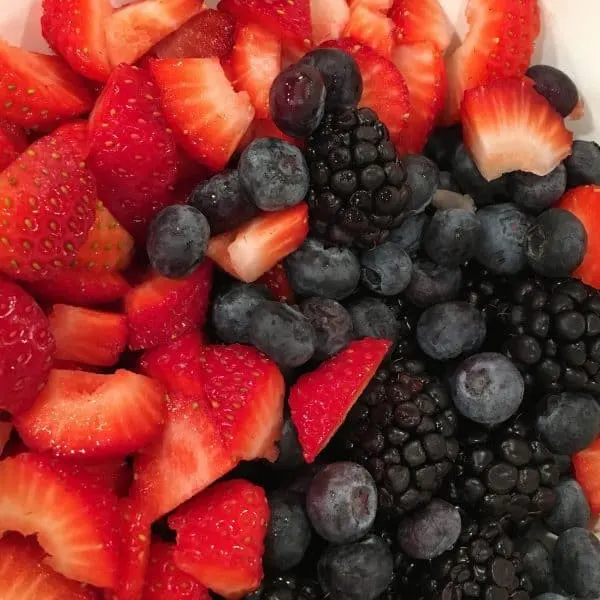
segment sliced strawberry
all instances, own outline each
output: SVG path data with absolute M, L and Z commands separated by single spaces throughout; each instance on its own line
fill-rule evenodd
M 25 133 L 23 129 L 10 121 L 0 119 L 0 171 L 9 166 L 20 154 L 26 150 L 29 144 Z
M 409 154 L 418 154 L 422 151 L 430 135 L 443 108 L 447 89 L 447 79 L 444 58 L 442 52 L 431 42 L 419 42 L 397 45 L 393 52 L 392 60 L 402 74 L 407 84 L 410 97 L 411 111 L 405 128 L 395 143 L 400 155 Z
M 236 93 L 226 76 L 222 66 L 217 58 L 195 59 L 161 59 L 151 61 L 151 70 L 160 90 L 161 99 L 166 118 L 178 136 L 180 142 L 189 154 L 201 163 L 216 171 L 223 169 L 228 162 L 254 118 L 254 111 L 247 92 Z
M 12 425 L 10 422 L 0 421 L 0 456 L 1 456 L 11 436 L 12 432 Z
M 381 55 L 387 58 L 391 57 L 393 44 L 394 22 L 382 13 L 372 10 L 361 4 L 351 11 L 349 21 L 343 32 L 344 37 L 351 38 L 374 49 Z
M 165 206 L 176 201 L 170 192 L 177 179 L 179 158 L 175 140 L 161 112 L 158 89 L 148 73 L 136 67 L 121 64 L 111 75 L 90 117 L 90 146 L 88 163 L 97 180 L 99 197 L 118 221 L 138 240 L 143 241 L 150 221 Z
M 396 25 L 396 43 L 431 42 L 443 53 L 450 45 L 455 32 L 446 13 L 440 4 L 439 0 L 394 0 L 389 15 Z
M 290 283 L 286 272 L 282 262 L 277 264 L 277 265 L 268 271 L 259 279 L 259 283 L 261 283 L 268 288 L 271 294 L 276 300 L 290 304 L 295 304 L 295 296 L 294 291 Z
M 345 0 L 310 0 L 310 10 L 312 26 L 312 33 L 313 43 L 317 46 L 328 40 L 337 39 L 341 37 L 342 33 L 350 19 L 350 9 Z
M 308 207 L 303 203 L 292 208 L 272 213 L 264 213 L 233 231 L 224 233 L 212 238 L 209 244 L 208 256 L 218 264 L 221 268 L 240 280 L 247 282 L 254 282 L 301 245 L 308 233 Z
M 243 24 L 236 27 L 235 42 L 231 57 L 231 67 L 234 78 L 233 82 L 236 89 L 247 92 L 254 107 L 256 118 L 261 119 L 266 119 L 270 117 L 269 104 L 269 96 L 271 85 L 281 69 L 281 58 L 282 50 L 281 43 L 275 35 L 254 24 Z
M 269 507 L 264 490 L 244 480 L 238 479 L 218 483 L 178 509 L 169 519 L 169 524 L 177 533 L 177 543 L 175 551 L 175 561 L 178 567 L 208 588 L 226 598 L 241 598 L 258 587 L 263 577 L 262 560 L 269 516 Z
M 69 579 L 59 574 L 43 562 L 44 554 L 33 538 L 26 538 L 14 533 L 9 533 L 0 538 L 0 588 L 2 592 L 2 600 L 97 600 L 97 595 L 93 589 L 78 582 Z
M 94 479 L 100 484 L 106 486 L 115 493 L 119 498 L 127 495 L 132 481 L 132 471 L 128 462 L 121 458 L 90 462 L 92 461 L 84 459 L 81 461 L 76 461 L 77 467 L 89 477 Z
M 232 16 L 227 13 L 213 9 L 204 9 L 196 16 L 192 18 L 156 46 L 151 53 L 160 58 L 205 58 L 216 57 L 221 58 L 227 56 L 231 53 L 234 43 L 234 37 L 235 21 Z
M 293 138 L 283 133 L 271 119 L 258 119 L 254 121 L 251 141 L 253 139 L 265 137 L 273 137 L 281 139 L 302 148 L 304 145 L 302 140 Z
M 115 11 L 106 24 L 106 36 L 109 60 L 114 67 L 123 63 L 133 64 L 159 42 L 178 29 L 202 10 L 203 0 L 142 0 L 127 5 Z
M 277 35 L 283 40 L 295 43 L 299 43 L 309 49 L 311 40 L 311 16 L 309 0 L 295 0 L 291 2 L 287 0 L 221 0 L 218 6 L 241 20 L 245 22 L 255 22 L 264 29 Z
M 108 375 L 78 371 L 52 370 L 46 386 L 30 409 L 15 418 L 14 424 L 24 442 L 32 449 L 42 452 L 48 451 L 59 457 L 82 456 L 93 458 L 109 458 L 122 457 L 146 445 L 159 436 L 165 420 L 165 395 L 161 386 L 147 377 L 124 370 Z
M 115 585 L 118 560 L 117 513 L 117 498 L 104 486 L 87 477 L 74 467 L 69 467 L 42 455 L 24 453 L 0 461 L 0 532 L 17 531 L 25 536 L 37 534 L 37 540 L 47 555 L 42 562 L 66 577 L 99 587 L 111 587 Z
M 572 276 L 595 288 L 600 290 L 600 237 L 598 233 L 600 229 L 600 186 L 589 185 L 576 187 L 568 191 L 559 202 L 558 206 L 573 213 L 583 224 L 587 233 L 587 250 L 583 261 L 575 271 Z
M 197 581 L 182 571 L 176 566 L 174 558 L 175 552 L 175 545 L 159 541 L 154 541 L 151 546 L 149 564 L 143 594 L 143 600 L 165 600 L 165 590 L 169 595 L 169 600 L 211 600 L 208 590 Z
M 464 142 L 483 176 L 488 180 L 495 179 L 505 173 L 517 170 L 527 171 L 543 177 L 559 165 L 561 161 L 571 154 L 573 134 L 566 129 L 563 119 L 552 107 L 545 98 L 536 92 L 530 79 L 500 79 L 487 86 L 466 91 L 461 110 Z
M 49 316 L 50 330 L 56 341 L 56 359 L 60 360 L 71 361 L 94 366 L 111 366 L 115 365 L 126 348 L 128 336 L 128 327 L 127 318 L 123 315 L 62 304 L 55 304 Z
M 69 65 L 73 70 L 90 79 L 104 81 L 108 78 L 110 71 L 106 42 L 105 29 L 113 10 L 110 0 L 43 0 L 42 5 L 43 10 L 41 19 L 42 33 L 50 45 Z
M 393 4 L 393 0 L 352 0 L 348 3 L 350 4 L 350 9 L 352 10 L 359 6 L 363 6 L 372 10 L 378 11 L 387 14 Z
M 584 450 L 574 455 L 572 459 L 576 479 L 583 489 L 591 508 L 593 514 L 600 514 L 600 437 L 594 443 Z
M 192 274 L 185 278 L 174 280 L 153 273 L 144 281 L 129 292 L 125 298 L 125 307 L 130 329 L 129 347 L 133 350 L 146 349 L 170 342 L 191 330 L 204 325 L 208 313 L 213 274 L 213 266 L 210 260 L 205 260 Z
M 291 388 L 288 400 L 292 419 L 296 428 L 306 462 L 311 463 L 326 446 L 345 419 L 348 413 L 375 374 L 392 343 L 391 341 L 366 338 L 351 343 L 337 355 L 320 365 L 315 371 L 301 376 Z

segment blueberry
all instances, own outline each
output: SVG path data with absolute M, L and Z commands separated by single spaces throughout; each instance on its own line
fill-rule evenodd
M 304 510 L 302 496 L 287 491 L 277 490 L 269 495 L 268 499 L 270 511 L 270 518 L 266 538 L 263 558 L 265 566 L 282 571 L 289 570 L 301 562 L 311 541 L 311 528 Z
M 173 205 L 162 209 L 153 219 L 149 228 L 147 243 L 147 251 L 150 262 L 154 269 L 163 276 L 171 278 L 181 278 L 191 274 L 204 259 L 210 236 L 210 226 L 204 215 L 194 207 L 187 205 Z
M 393 343 L 395 342 L 399 331 L 399 324 L 394 313 L 383 300 L 371 297 L 366 297 L 349 303 L 348 309 L 352 319 L 354 334 L 357 339 L 365 338 L 366 337 L 389 340 Z
M 335 247 L 325 248 L 321 241 L 310 238 L 304 242 L 300 248 L 287 257 L 284 264 L 291 284 L 296 293 L 303 296 L 321 296 L 338 300 L 343 299 L 353 293 L 360 281 L 361 272 L 359 260 L 349 248 Z
M 560 594 L 549 592 L 545 592 L 547 593 L 542 593 L 534 597 L 533 600 L 573 600 L 567 596 L 565 596 Z
M 556 204 L 565 192 L 567 183 L 567 172 L 565 167 L 562 163 L 545 176 L 538 176 L 532 173 L 517 171 L 507 176 L 507 185 L 512 201 L 525 212 L 538 213 Z
M 436 164 L 425 156 L 419 155 L 407 155 L 402 158 L 402 163 L 407 171 L 407 183 L 411 190 L 411 194 L 410 199 L 406 207 L 407 212 L 421 213 L 431 202 L 433 195 L 439 187 L 439 170 Z
M 309 321 L 296 309 L 283 303 L 268 301 L 260 304 L 254 311 L 251 317 L 249 331 L 249 339 L 251 344 L 264 353 L 282 367 L 291 368 L 301 366 L 311 359 L 315 351 L 315 333 Z
M 527 70 L 526 75 L 534 81 L 534 86 L 537 92 L 544 96 L 553 107 L 561 116 L 566 117 L 571 113 L 578 103 L 579 97 L 578 91 L 574 81 L 562 71 L 554 67 L 547 65 L 533 65 Z
M 308 64 L 296 64 L 290 66 L 279 73 L 273 82 L 270 92 L 269 101 L 271 118 L 282 132 L 293 137 L 308 137 L 319 127 L 325 111 L 326 89 L 322 75 L 316 68 Z
M 337 462 L 325 466 L 313 479 L 306 498 L 307 513 L 311 523 L 319 535 L 327 541 L 337 544 L 343 544 L 359 540 L 367 534 L 373 525 L 377 510 L 377 489 L 373 478 L 365 468 L 353 462 Z
M 568 187 L 574 187 L 585 185 L 600 185 L 600 147 L 597 143 L 589 141 L 577 140 L 573 144 L 572 153 L 565 161 L 568 177 Z
M 423 242 L 424 248 L 429 257 L 436 263 L 448 267 L 456 267 L 464 263 L 474 255 L 479 239 L 482 227 L 474 213 L 460 208 L 454 208 L 445 210 L 438 210 L 433 216 L 425 232 Z
M 386 296 L 394 296 L 400 294 L 409 284 L 412 273 L 412 261 L 406 252 L 399 246 L 393 242 L 386 242 L 368 251 L 363 252 L 361 257 L 362 277 L 363 285 L 373 292 Z
M 421 314 L 417 324 L 416 337 L 420 347 L 431 358 L 442 361 L 446 361 L 477 350 L 484 342 L 486 334 L 486 328 L 485 319 L 481 312 L 467 302 L 457 301 L 452 301 L 435 305 L 428 308 Z
M 528 263 L 535 272 L 546 277 L 567 277 L 581 264 L 587 249 L 587 233 L 581 221 L 571 212 L 558 208 L 552 208 L 540 214 L 528 232 L 525 249 Z
M 579 598 L 594 599 L 600 597 L 600 542 L 593 533 L 583 528 L 573 528 L 566 531 L 559 536 L 555 547 L 553 561 L 556 580 L 567 592 Z
M 387 240 L 395 243 L 412 256 L 420 250 L 424 229 L 430 218 L 426 213 L 419 213 L 408 216 L 399 227 L 391 231 Z
M 235 228 L 256 216 L 259 212 L 257 208 L 243 191 L 240 184 L 239 173 L 237 169 L 222 172 L 215 175 L 208 180 L 198 185 L 193 192 L 188 200 L 189 204 L 201 211 L 208 220 L 213 235 L 221 233 Z
M 443 190 L 452 191 L 458 193 L 461 191 L 451 172 L 447 171 L 440 171 L 439 178 L 439 189 Z
M 464 360 L 458 367 L 451 379 L 451 391 L 457 410 L 464 416 L 473 421 L 486 426 L 492 427 L 503 423 L 516 413 L 522 402 L 524 394 L 524 379 L 514 364 L 502 354 L 490 352 L 474 355 Z
M 216 295 L 212 305 L 212 321 L 216 333 L 221 340 L 228 343 L 249 343 L 249 332 L 251 316 L 259 305 L 272 298 L 264 286 L 254 284 L 234 283 L 229 289 Z
M 448 127 L 440 127 L 435 129 L 430 136 L 428 140 L 424 151 L 425 155 L 436 163 L 440 169 L 451 171 L 454 153 L 462 141 L 462 132 L 459 125 Z
M 533 593 L 540 594 L 549 591 L 553 585 L 553 577 L 552 554 L 542 542 L 536 539 L 529 538 L 523 541 L 519 548 L 524 571 L 528 575 L 533 587 Z
M 527 262 L 525 252 L 526 241 L 530 222 L 529 218 L 513 204 L 503 203 L 482 208 L 476 213 L 482 227 L 480 241 L 475 254 L 476 260 L 492 272 L 498 274 L 513 275 L 523 270 Z
M 278 443 L 279 449 L 279 455 L 275 463 L 272 463 L 272 467 L 278 470 L 289 470 L 301 467 L 304 463 L 303 453 L 298 438 L 297 432 L 293 422 L 290 416 L 286 415 L 284 419 L 280 438 Z
M 453 268 L 442 266 L 423 258 L 420 258 L 414 261 L 411 281 L 405 292 L 406 297 L 416 306 L 423 308 L 458 298 L 462 283 L 462 271 L 459 267 Z
M 319 581 L 327 597 L 332 600 L 374 600 L 385 591 L 392 579 L 394 567 L 392 553 L 387 543 L 378 536 L 369 536 L 359 542 L 340 546 L 331 546 L 323 553 L 318 562 L 318 571 Z
M 423 509 L 403 519 L 400 523 L 398 530 L 398 541 L 403 551 L 410 557 L 421 560 L 428 560 L 439 556 L 454 546 L 458 539 L 461 531 L 461 517 L 457 508 L 443 500 L 435 499 Z
M 350 108 L 357 105 L 362 95 L 363 87 L 362 77 L 356 60 L 349 54 L 339 49 L 331 48 L 319 48 L 308 53 L 300 60 L 300 64 L 307 64 L 317 69 L 321 74 L 325 83 L 326 93 L 325 105 L 327 110 Z
M 570 528 L 577 527 L 587 528 L 590 522 L 591 516 L 591 509 L 582 488 L 577 481 L 571 479 L 567 479 L 560 482 L 554 489 L 556 496 L 556 502 L 551 512 L 545 519 L 545 523 L 549 531 L 558 535 Z
M 315 358 L 321 360 L 331 357 L 348 345 L 353 338 L 353 328 L 351 315 L 341 304 L 334 300 L 320 297 L 313 297 L 303 301 L 300 306 L 302 312 L 311 324 L 316 334 L 315 347 Z
M 570 392 L 563 392 L 556 394 L 550 394 L 543 399 L 535 422 L 537 431 L 542 440 L 551 451 L 560 454 L 572 455 L 586 448 L 600 433 L 600 407 L 593 397 L 584 393 Z

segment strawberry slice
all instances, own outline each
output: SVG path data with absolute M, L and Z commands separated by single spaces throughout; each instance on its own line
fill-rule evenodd
M 24 129 L 9 121 L 0 118 L 0 170 L 3 170 L 11 164 L 20 154 L 26 150 L 29 144 Z
M 61 360 L 96 366 L 111 366 L 115 365 L 126 348 L 128 336 L 128 329 L 127 318 L 123 315 L 73 306 L 62 304 L 55 304 L 49 316 L 50 330 L 56 341 L 56 359 Z
M 180 142 L 189 155 L 208 167 L 216 171 L 222 170 L 228 162 L 250 125 L 254 117 L 254 111 L 247 92 L 236 93 L 226 76 L 222 66 L 217 58 L 192 59 L 157 59 L 150 63 L 151 70 L 160 90 L 162 104 L 167 120 L 178 135 Z
M 363 6 L 372 10 L 378 11 L 387 14 L 392 6 L 394 0 L 351 0 L 350 5 L 350 9 L 353 10 L 359 6 Z
M 406 126 L 396 141 L 396 146 L 400 155 L 409 154 L 418 154 L 422 151 L 430 135 L 443 108 L 447 89 L 447 81 L 445 65 L 443 54 L 433 42 L 419 42 L 397 45 L 393 52 L 392 60 L 404 77 L 409 91 L 411 110 Z
M 45 456 L 27 453 L 23 453 L 0 461 L 0 536 L 7 531 L 16 531 L 26 536 L 37 534 L 37 539 L 46 555 L 42 562 L 67 578 L 101 587 L 111 587 L 115 585 L 118 560 L 117 527 L 117 501 L 115 496 L 104 486 L 87 477 L 75 467 L 70 467 Z
M 388 15 L 396 25 L 396 40 L 399 44 L 419 42 L 429 42 L 434 44 L 442 54 L 450 45 L 454 34 L 454 30 L 447 15 L 438 0 L 395 0 Z
M 213 591 L 226 598 L 241 598 L 258 587 L 263 577 L 262 559 L 269 515 L 269 507 L 264 490 L 242 479 L 237 479 L 216 484 L 177 510 L 169 519 L 169 524 L 177 533 L 177 543 L 175 551 L 175 562 L 179 568 Z
M 269 96 L 271 85 L 281 69 L 281 60 L 282 50 L 281 43 L 275 35 L 254 24 L 238 25 L 235 35 L 235 42 L 231 56 L 231 70 L 234 78 L 232 82 L 237 90 L 247 92 L 254 107 L 256 118 L 261 119 L 266 119 L 270 117 L 269 104 Z
M 227 232 L 211 238 L 207 255 L 232 276 L 249 283 L 255 281 L 301 245 L 308 233 L 308 206 L 303 203 L 294 207 L 273 213 L 264 213 L 231 232 Z
M 89 477 L 96 480 L 100 484 L 106 486 L 119 497 L 127 496 L 132 479 L 132 471 L 127 461 L 121 458 L 90 462 L 85 459 L 81 461 L 76 461 L 77 467 Z
M 573 134 L 566 129 L 563 119 L 552 107 L 545 98 L 536 92 L 530 79 L 500 79 L 487 86 L 466 91 L 461 110 L 464 142 L 483 176 L 489 181 L 495 179 L 505 173 L 518 170 L 530 172 L 540 176 L 546 175 L 559 165 L 561 161 L 571 154 Z
M 265 273 L 258 281 L 267 287 L 271 294 L 276 300 L 289 304 L 295 304 L 295 296 L 294 291 L 290 283 L 286 272 L 282 262 L 277 264 L 277 265 Z
M 349 20 L 343 32 L 343 37 L 351 38 L 372 48 L 381 55 L 387 58 L 391 57 L 393 45 L 394 22 L 382 13 L 372 10 L 360 3 L 351 11 Z
M 101 81 L 106 81 L 111 69 L 107 53 L 105 29 L 113 10 L 110 0 L 43 0 L 41 23 L 43 35 L 55 52 L 63 57 L 73 70 L 90 79 Z
M 350 19 L 350 9 L 345 0 L 310 0 L 310 10 L 312 26 L 312 33 L 313 43 L 317 46 L 328 40 L 337 39 L 341 37 L 342 33 Z
M 302 44 L 307 50 L 310 46 L 311 38 L 311 16 L 309 0 L 295 0 L 291 2 L 287 0 L 221 0 L 218 6 L 221 9 L 230 13 L 243 22 L 255 22 L 265 30 L 275 34 L 285 41 Z
M 572 459 L 576 479 L 583 489 L 591 508 L 593 514 L 600 514 L 600 437 L 594 443 L 584 450 L 574 455 Z
M 216 57 L 220 58 L 228 56 L 233 49 L 234 41 L 235 20 L 227 13 L 213 9 L 205 9 L 188 21 L 177 30 L 156 45 L 150 53 L 159 58 L 205 58 Z
M 68 579 L 57 573 L 43 562 L 44 554 L 34 540 L 13 533 L 9 533 L 0 539 L 0 585 L 3 600 L 96 600 L 97 596 L 94 590 L 75 581 Z
M 0 456 L 1 456 L 11 436 L 12 432 L 12 425 L 10 422 L 0 421 Z
M 342 424 L 350 410 L 375 374 L 391 345 L 391 341 L 366 338 L 351 343 L 337 355 L 320 365 L 315 371 L 301 376 L 291 388 L 288 402 L 290 407 L 292 421 L 296 427 L 306 463 L 311 463 L 326 446 Z
M 156 44 L 178 29 L 202 10 L 203 0 L 142 0 L 127 5 L 115 11 L 106 24 L 106 36 L 108 55 L 111 64 L 115 67 L 123 63 L 132 64 L 142 57 Z

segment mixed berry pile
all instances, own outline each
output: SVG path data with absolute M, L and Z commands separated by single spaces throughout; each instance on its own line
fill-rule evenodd
M 600 512 L 600 146 L 574 139 L 566 125 L 585 111 L 574 82 L 555 67 L 530 64 L 541 26 L 538 0 L 468 0 L 468 34 L 460 42 L 437 0 L 224 0 L 213 10 L 198 0 L 140 0 L 114 10 L 109 0 L 43 0 L 42 32 L 56 54 L 50 57 L 0 43 L 0 599 L 7 600 L 555 600 L 600 598 L 600 543 L 591 529 Z

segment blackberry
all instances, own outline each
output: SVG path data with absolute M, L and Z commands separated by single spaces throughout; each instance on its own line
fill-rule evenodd
M 451 404 L 448 390 L 437 378 L 429 374 L 423 361 L 395 357 L 387 366 L 380 369 L 350 413 L 338 436 L 337 447 L 341 458 L 363 464 L 374 478 L 378 488 L 380 511 L 390 518 L 396 518 L 430 502 L 433 496 L 441 487 L 451 470 L 459 450 L 455 435 L 456 416 Z
M 326 113 L 319 128 L 309 139 L 306 153 L 311 177 L 311 185 L 308 198 L 312 234 L 336 245 L 355 246 L 363 248 L 370 248 L 384 241 L 392 229 L 400 225 L 409 211 L 411 189 L 406 183 L 407 173 L 397 154 L 387 128 L 378 118 L 375 112 L 368 108 L 351 108 L 337 112 Z
M 310 579 L 293 574 L 288 574 L 269 577 L 265 577 L 259 589 L 245 597 L 246 600 L 324 600 L 324 595 L 318 583 Z

